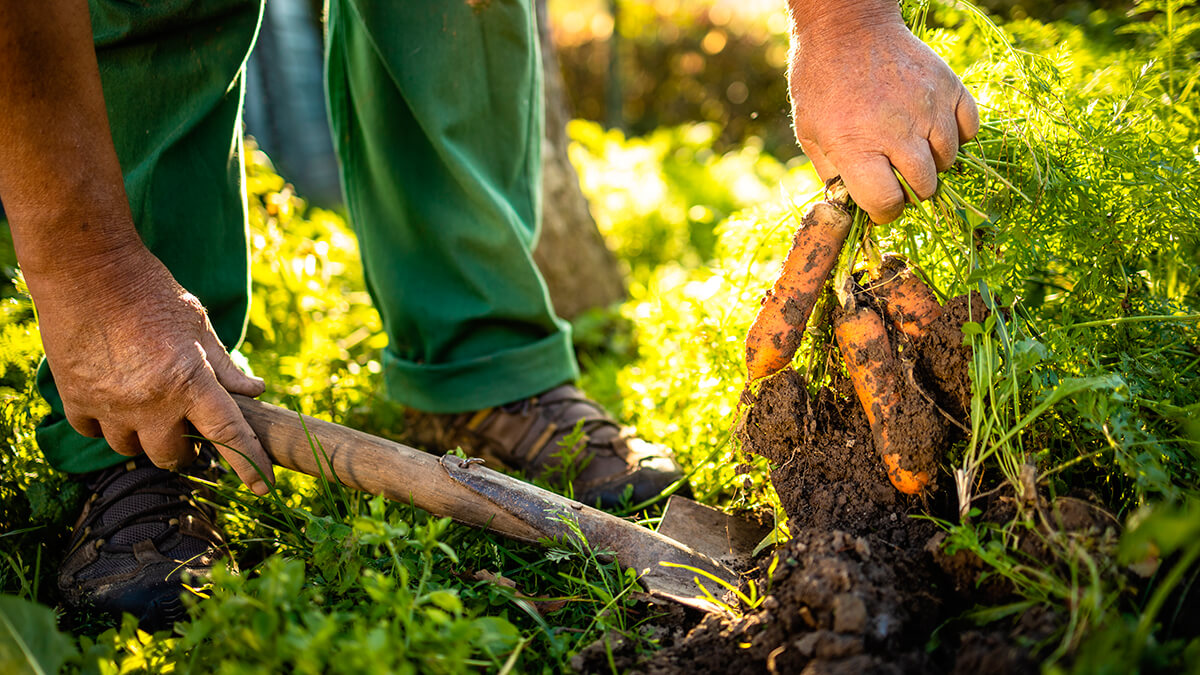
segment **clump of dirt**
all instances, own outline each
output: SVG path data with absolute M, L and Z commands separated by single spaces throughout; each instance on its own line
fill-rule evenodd
M 924 546 L 938 530 L 929 520 L 908 517 L 939 503 L 937 496 L 912 497 L 899 493 L 891 484 L 875 447 L 870 425 L 848 379 L 840 377 L 811 395 L 801 374 L 789 368 L 763 382 L 759 391 L 742 396 L 746 411 L 739 433 L 745 451 L 767 457 L 774 466 L 770 477 L 788 516 L 792 537 L 755 575 L 757 588 L 769 593 L 760 606 L 750 609 L 739 619 L 709 615 L 683 639 L 663 648 L 637 670 L 649 673 L 671 673 L 698 668 L 725 673 L 914 673 L 940 670 L 924 648 L 930 634 L 944 615 L 941 591 L 945 576 Z M 932 442 L 940 449 L 948 436 L 937 431 Z
M 951 675 L 1008 675 L 1012 673 L 1035 673 L 1040 671 L 1039 665 L 1026 649 L 1017 646 L 1013 641 L 1015 636 L 999 632 L 968 631 L 961 637 L 959 655 Z
M 771 593 L 758 608 L 735 622 L 711 614 L 680 643 L 658 652 L 641 670 L 648 673 L 672 673 L 700 668 L 706 672 L 737 673 L 805 673 L 926 672 L 930 663 L 924 649 L 925 638 L 936 625 L 940 601 L 928 591 L 932 581 L 919 557 L 867 537 L 857 537 L 844 532 L 803 529 L 783 546 L 769 578 L 764 565 L 760 583 L 766 584 Z
M 745 452 L 766 457 L 773 464 L 771 478 L 792 526 L 879 535 L 898 547 L 922 541 L 934 532 L 931 523 L 906 517 L 921 509 L 943 511 L 952 491 L 944 489 L 949 477 L 937 476 L 920 497 L 905 496 L 893 487 L 877 451 L 882 439 L 876 438 L 848 377 L 835 371 L 830 385 L 811 395 L 802 374 L 789 368 L 765 380 L 756 392 L 744 391 L 741 402 L 746 412 L 738 434 Z M 888 333 L 893 353 L 874 353 L 890 347 L 886 340 L 864 356 L 894 372 L 896 400 L 889 403 L 895 412 L 887 432 L 890 451 L 901 454 L 901 468 L 935 471 L 940 457 L 963 434 L 970 402 L 970 346 L 964 346 L 961 328 L 968 315 L 979 321 L 987 315 L 978 294 L 952 299 L 916 344 L 898 330 Z

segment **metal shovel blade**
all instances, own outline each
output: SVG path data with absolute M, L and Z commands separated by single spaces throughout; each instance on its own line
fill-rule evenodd
M 669 498 L 657 532 L 673 540 L 687 543 L 691 549 L 733 570 L 744 570 L 751 565 L 755 548 L 770 534 L 772 527 L 747 518 L 732 515 L 681 496 L 675 495 Z

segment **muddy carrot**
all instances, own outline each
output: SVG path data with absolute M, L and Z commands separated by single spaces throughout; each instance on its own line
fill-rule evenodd
M 908 439 L 898 438 L 901 427 L 907 427 L 909 420 L 902 418 L 900 402 L 902 395 L 899 365 L 893 353 L 882 317 L 869 307 L 861 306 L 842 313 L 835 322 L 835 335 L 856 393 L 869 421 L 877 450 L 882 457 L 890 480 L 899 491 L 908 494 L 918 494 L 930 481 L 930 472 L 923 470 L 912 471 L 901 467 L 901 462 L 908 454 L 902 447 Z M 905 411 L 902 415 L 911 415 L 912 411 Z
M 883 301 L 884 310 L 891 323 L 911 338 L 919 337 L 941 316 L 943 309 L 932 291 L 908 265 L 902 257 L 890 255 L 885 257 L 878 276 L 872 287 L 874 294 Z
M 828 202 L 818 202 L 806 213 L 772 289 L 763 300 L 761 308 L 746 337 L 746 359 L 749 379 L 753 381 L 777 372 L 788 365 L 800 344 L 810 314 L 824 284 L 835 264 L 852 224 L 852 217 L 838 205 Z

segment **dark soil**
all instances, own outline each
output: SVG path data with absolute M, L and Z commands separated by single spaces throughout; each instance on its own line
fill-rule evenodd
M 921 496 L 905 496 L 892 487 L 876 450 L 871 428 L 848 380 L 843 375 L 811 395 L 799 373 L 788 369 L 765 381 L 757 392 L 742 395 L 746 413 L 739 435 L 745 451 L 768 458 L 774 467 L 770 476 L 789 518 L 790 540 L 748 576 L 767 597 L 756 607 L 741 607 L 741 617 L 706 615 L 686 633 L 678 626 L 660 635 L 660 649 L 642 662 L 628 644 L 618 639 L 579 655 L 574 665 L 582 672 L 610 672 L 610 654 L 619 670 L 651 673 L 716 672 L 728 675 L 743 673 L 1036 673 L 1038 662 L 1025 647 L 1049 636 L 1060 619 L 1052 614 L 1032 612 L 1005 630 L 978 630 L 957 620 L 969 607 L 1011 598 L 1012 589 L 999 582 L 988 582 L 981 561 L 966 553 L 950 555 L 943 551 L 941 529 L 920 514 L 952 519 L 956 510 L 951 479 L 942 470 Z M 907 405 L 938 411 L 937 429 L 916 429 L 931 452 L 942 456 L 960 432 L 946 417 L 962 419 L 969 408 L 969 348 L 963 348 L 960 327 L 966 316 L 968 298 L 951 300 L 940 323 L 916 343 L 891 335 Z M 1096 517 L 1085 503 L 1056 502 L 1052 510 L 1060 522 L 1079 520 L 1083 529 L 1095 527 Z M 995 509 L 1010 508 L 1012 501 L 994 497 Z M 974 321 L 983 320 L 982 306 L 975 307 Z
M 644 670 L 649 673 L 673 673 L 688 669 L 732 674 L 773 672 L 798 673 L 926 672 L 930 664 L 923 646 L 939 615 L 940 602 L 932 590 L 933 582 L 919 556 L 870 537 L 857 537 L 841 531 L 800 530 L 777 554 L 779 561 L 769 578 L 762 568 L 761 583 L 767 583 L 771 594 L 758 609 L 736 622 L 710 615 L 678 645 L 658 652 Z

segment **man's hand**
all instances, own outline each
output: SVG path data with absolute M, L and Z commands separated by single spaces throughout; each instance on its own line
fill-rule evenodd
M 38 313 L 47 360 L 60 391 L 69 423 L 83 435 L 103 436 L 117 452 L 131 456 L 145 451 L 157 466 L 173 469 L 189 462 L 197 454 L 188 434 L 198 433 L 219 444 L 217 448 L 245 483 L 262 495 L 274 477 L 270 461 L 228 391 L 254 396 L 263 392 L 263 383 L 240 372 L 222 347 L 197 299 L 186 292 L 142 243 L 133 222 L 107 118 L 86 0 L 41 0 L 37 2 L 0 2 L 0 194 L 9 218 L 15 248 Z
M 895 167 L 919 199 L 931 198 L 937 187 L 937 172 L 952 166 L 960 143 L 974 137 L 980 125 L 974 100 L 950 67 L 908 30 L 894 0 L 791 0 L 793 41 L 789 75 L 795 131 L 800 144 L 823 180 L 840 175 L 855 202 L 878 223 L 890 222 L 902 213 L 906 197 L 891 168 Z
M 43 344 L 70 423 L 82 435 L 104 438 L 116 452 L 132 457 L 144 451 L 159 468 L 178 469 L 196 458 L 195 442 L 186 435 L 198 434 L 212 440 L 240 478 L 258 494 L 267 493 L 266 480 L 273 482 L 272 465 L 229 392 L 258 397 L 265 389 L 262 380 L 248 376 L 234 364 L 217 337 L 200 302 L 178 284 L 163 265 L 144 247 L 137 245 L 97 260 L 93 269 L 64 275 L 54 272 L 26 275 L 30 290 L 36 302 Z

